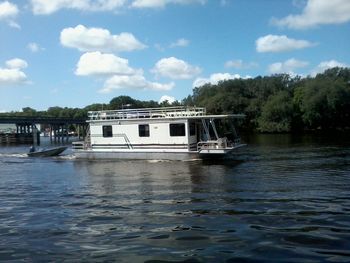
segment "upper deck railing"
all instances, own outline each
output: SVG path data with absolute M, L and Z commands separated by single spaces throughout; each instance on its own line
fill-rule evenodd
M 104 120 L 127 119 L 134 119 L 157 118 L 176 118 L 183 117 L 204 116 L 206 113 L 206 109 L 201 107 L 166 107 L 162 108 L 153 108 L 131 109 L 116 110 L 96 111 L 88 111 L 88 120 L 92 121 L 93 120 Z

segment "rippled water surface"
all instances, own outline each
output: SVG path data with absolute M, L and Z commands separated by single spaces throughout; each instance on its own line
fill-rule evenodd
M 286 135 L 264 135 L 246 139 L 249 146 L 241 149 L 229 160 L 219 163 L 206 163 L 196 160 L 183 162 L 175 161 L 78 161 L 68 151 L 64 156 L 56 158 L 28 158 L 24 153 L 28 147 L 0 147 L 0 261 L 36 261 L 147 262 L 350 262 L 350 138 L 327 139 L 323 137 L 293 137 Z

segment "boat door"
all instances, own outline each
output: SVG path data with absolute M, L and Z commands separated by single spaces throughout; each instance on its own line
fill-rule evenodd
M 198 129 L 197 125 L 199 125 L 194 121 L 189 121 L 188 124 L 188 134 L 189 134 L 188 138 L 189 142 L 188 143 L 188 147 L 189 151 L 197 151 L 198 135 Z

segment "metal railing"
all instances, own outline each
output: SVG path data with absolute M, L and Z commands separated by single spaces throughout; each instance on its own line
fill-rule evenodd
M 75 150 L 84 150 L 91 149 L 92 147 L 91 141 L 91 137 L 90 133 L 89 133 L 84 141 L 73 142 L 72 145 L 72 149 Z M 133 146 L 130 141 L 127 135 L 125 134 L 114 134 L 113 137 L 118 137 L 123 138 L 125 142 L 125 146 L 129 149 L 133 149 Z
M 234 141 L 230 141 L 225 137 L 221 138 L 217 139 L 219 140 L 215 140 L 201 141 L 197 143 L 197 150 L 199 151 L 204 149 L 208 150 L 209 149 L 225 149 L 235 147 L 238 145 L 241 145 L 241 139 L 239 138 L 235 138 Z
M 174 118 L 183 117 L 204 116 L 206 113 L 206 109 L 201 107 L 166 107 L 162 108 L 154 108 L 132 109 L 118 110 L 96 111 L 88 111 L 88 120 L 104 120 L 125 119 L 133 119 L 156 118 Z
M 203 149 L 225 149 L 231 146 L 226 137 L 222 138 L 217 139 L 219 140 L 214 140 L 202 141 L 198 142 L 197 146 L 197 150 L 199 151 Z

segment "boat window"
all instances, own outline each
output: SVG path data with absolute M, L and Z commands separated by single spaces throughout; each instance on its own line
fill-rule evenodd
M 103 137 L 113 137 L 112 128 L 112 126 L 110 125 L 105 125 L 107 126 L 102 126 L 103 132 Z
M 189 124 L 190 132 L 190 136 L 195 136 L 196 134 L 196 127 L 194 122 L 192 122 Z
M 149 124 L 145 124 L 143 125 L 139 125 L 139 137 L 149 137 L 150 135 Z
M 183 123 L 179 123 L 175 124 L 170 124 L 170 136 L 185 136 L 185 124 Z

